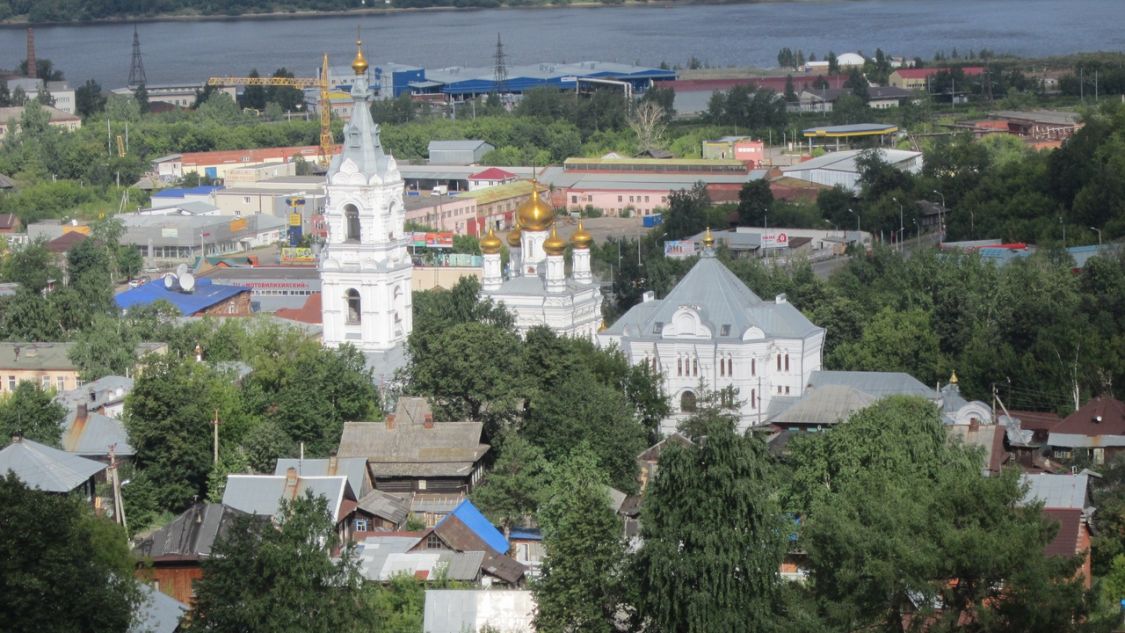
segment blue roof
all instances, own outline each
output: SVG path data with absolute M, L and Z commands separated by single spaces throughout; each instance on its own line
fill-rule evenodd
M 118 307 L 125 310 L 138 305 L 149 305 L 160 300 L 168 301 L 184 315 L 189 316 L 213 306 L 243 292 L 250 292 L 252 288 L 233 285 L 215 284 L 209 278 L 196 278 L 194 290 L 190 293 L 166 289 L 162 280 L 158 279 L 135 288 L 129 289 L 115 296 L 115 301 Z
M 150 197 L 157 198 L 181 198 L 190 195 L 209 195 L 214 192 L 223 189 L 223 186 L 198 186 L 190 188 L 171 188 L 152 193 Z
M 499 554 L 506 554 L 510 548 L 509 544 L 501 532 L 496 529 L 489 521 L 468 499 L 460 504 L 446 517 L 437 525 L 439 526 L 451 517 L 456 517 L 464 525 L 477 536 L 489 547 Z
M 520 540 L 542 541 L 542 534 L 540 529 L 536 528 L 532 528 L 512 527 L 509 532 L 509 538 Z

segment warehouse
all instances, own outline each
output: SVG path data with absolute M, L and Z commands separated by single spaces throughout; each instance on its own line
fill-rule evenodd
M 227 216 L 135 215 L 117 215 L 124 225 L 125 231 L 120 243 L 137 246 L 146 261 L 146 267 L 158 267 L 193 261 L 202 254 L 211 255 L 227 254 L 276 243 L 281 239 L 286 224 L 284 220 L 263 214 L 245 217 Z
M 831 187 L 839 185 L 857 193 L 859 189 L 860 169 L 856 161 L 863 152 L 858 149 L 836 152 L 831 152 L 822 156 L 792 166 L 781 168 L 784 176 Z M 873 151 L 877 152 L 881 160 L 900 170 L 915 174 L 921 173 L 923 163 L 922 152 L 890 149 L 878 149 Z
M 424 80 L 415 80 L 413 94 L 442 94 L 455 99 L 469 99 L 498 92 L 514 94 L 521 94 L 536 88 L 546 87 L 562 90 L 577 90 L 581 82 L 619 82 L 634 94 L 642 94 L 656 82 L 675 80 L 676 71 L 608 62 L 587 61 L 571 64 L 544 63 L 509 67 L 507 79 L 497 82 L 494 67 L 452 67 L 424 71 Z

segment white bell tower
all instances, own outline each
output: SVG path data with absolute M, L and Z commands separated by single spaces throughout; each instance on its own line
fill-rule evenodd
M 371 117 L 367 67 L 360 44 L 357 40 L 357 54 L 352 66 L 356 74 L 351 94 L 353 101 L 351 119 L 343 129 L 344 141 L 340 154 L 334 157 L 327 172 L 325 217 L 328 228 L 327 244 L 320 254 L 319 267 L 322 291 L 323 342 L 331 348 L 349 342 L 367 354 L 369 364 L 379 364 L 381 355 L 393 364 L 393 351 L 403 345 L 412 328 L 411 266 L 404 230 L 403 182 L 395 160 L 382 150 L 378 129 Z

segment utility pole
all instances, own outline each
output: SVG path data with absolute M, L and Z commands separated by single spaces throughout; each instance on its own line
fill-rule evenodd
M 108 469 L 114 497 L 114 518 L 124 528 L 127 534 L 127 524 L 121 491 L 121 487 L 115 454 L 116 443 L 109 446 L 109 452 L 110 464 Z
M 892 200 L 899 205 L 900 213 L 900 228 L 898 233 L 898 237 L 899 253 L 903 252 L 903 248 L 902 243 L 904 231 L 903 210 L 903 206 L 901 202 L 897 200 L 897 197 L 893 197 Z
M 132 48 L 132 57 L 128 83 L 129 87 L 134 88 L 139 85 L 147 83 L 141 53 L 139 39 L 139 34 L 136 26 L 134 26 L 134 30 Z
M 211 422 L 213 429 L 213 465 L 217 465 L 219 460 L 219 428 L 220 422 L 217 409 L 215 409 L 213 418 Z
M 505 91 L 507 78 L 506 59 L 500 34 L 498 32 L 497 39 L 496 50 L 494 56 L 494 89 L 497 95 L 501 95 Z

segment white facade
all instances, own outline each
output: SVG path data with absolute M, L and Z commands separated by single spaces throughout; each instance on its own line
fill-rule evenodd
M 382 151 L 378 129 L 370 115 L 370 97 L 366 78 L 358 75 L 352 89 L 353 113 L 344 131 L 344 142 L 341 153 L 333 159 L 327 174 L 325 218 L 328 230 L 327 242 L 320 254 L 319 265 L 322 293 L 323 341 L 331 348 L 349 342 L 366 353 L 370 361 L 382 354 L 386 358 L 400 350 L 412 328 L 411 267 L 404 230 L 403 182 L 394 159 Z
M 603 347 L 616 343 L 633 365 L 644 363 L 661 373 L 674 415 L 662 424 L 662 432 L 671 433 L 682 419 L 691 413 L 703 392 L 714 393 L 729 387 L 735 388 L 741 430 L 764 422 L 772 398 L 800 396 L 812 372 L 820 369 L 825 330 L 812 324 L 781 295 L 772 301 L 761 300 L 707 250 L 696 265 L 663 300 L 651 299 L 637 305 L 598 338 Z
M 560 335 L 596 341 L 598 327 L 601 322 L 601 306 L 603 298 L 599 288 L 594 282 L 589 268 L 590 260 L 588 250 L 576 247 L 572 275 L 566 276 L 563 255 L 547 255 L 543 245 L 550 235 L 547 230 L 537 231 L 523 230 L 520 235 L 521 245 L 519 249 L 512 249 L 511 278 L 498 284 L 491 281 L 496 275 L 488 267 L 490 262 L 485 262 L 485 282 L 482 288 L 482 295 L 502 304 L 513 314 L 516 327 L 521 336 L 533 327 L 544 325 Z M 526 204 L 538 204 L 538 196 L 534 195 Z

